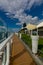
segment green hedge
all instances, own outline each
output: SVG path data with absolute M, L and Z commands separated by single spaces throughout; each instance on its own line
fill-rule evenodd
M 28 45 L 29 45 L 30 48 L 31 46 L 31 42 L 32 44 L 31 39 L 31 37 L 26 34 L 22 34 L 22 37 L 21 37 L 24 42 Z
M 32 48 L 32 42 L 31 37 L 26 34 L 22 34 L 22 37 L 21 37 L 24 42 L 31 48 Z M 43 52 L 43 38 L 39 38 L 38 45 L 38 49 Z M 43 54 L 41 52 L 40 55 L 41 56 L 43 57 Z

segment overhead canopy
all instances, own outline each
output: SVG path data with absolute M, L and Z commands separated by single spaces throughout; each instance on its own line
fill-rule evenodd
M 36 28 L 36 25 L 30 24 L 29 24 L 25 27 L 29 30 L 32 30 Z
M 43 27 L 43 22 L 42 22 L 38 24 L 37 27 L 37 28 L 42 27 Z

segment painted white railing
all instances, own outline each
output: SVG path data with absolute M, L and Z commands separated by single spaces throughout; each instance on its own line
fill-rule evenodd
M 12 42 L 12 38 L 13 34 L 11 35 L 5 40 L 1 43 L 0 44 L 0 51 L 1 63 L 0 65 L 9 65 L 10 52 L 10 47 Z

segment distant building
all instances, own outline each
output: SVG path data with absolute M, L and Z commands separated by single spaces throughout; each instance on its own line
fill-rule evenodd
M 38 34 L 41 36 L 43 36 L 43 22 L 39 23 L 37 26 L 38 30 Z
M 43 27 L 39 27 L 41 28 L 38 28 L 38 34 L 41 36 L 43 36 Z

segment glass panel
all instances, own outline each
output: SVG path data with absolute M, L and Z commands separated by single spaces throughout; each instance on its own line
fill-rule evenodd
M 0 44 L 4 39 L 5 41 L 5 37 L 6 29 L 7 28 L 5 23 L 0 17 Z

